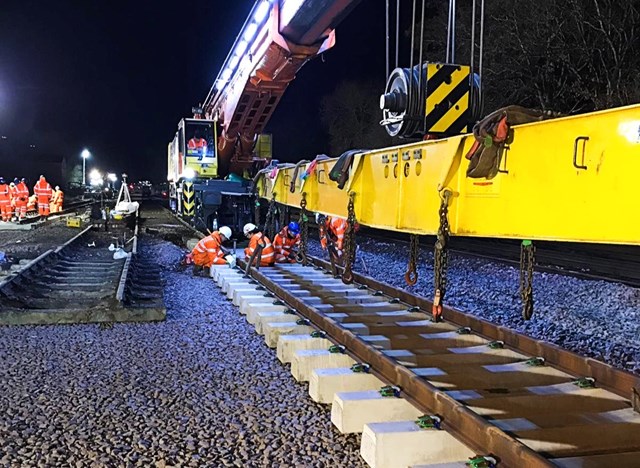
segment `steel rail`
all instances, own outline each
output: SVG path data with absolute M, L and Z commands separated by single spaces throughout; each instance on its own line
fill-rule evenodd
M 363 341 L 355 334 L 343 328 L 339 323 L 323 314 L 268 278 L 267 274 L 253 268 L 249 270 L 251 277 L 258 281 L 316 326 L 327 333 L 327 337 L 344 346 L 356 359 L 369 364 L 376 375 L 401 388 L 404 396 L 427 414 L 436 414 L 444 418 L 443 427 L 468 446 L 482 454 L 491 454 L 499 457 L 502 466 L 553 466 L 546 456 L 528 447 L 429 382 Z M 640 377 L 591 358 L 584 357 L 558 347 L 450 308 L 444 308 L 444 318 L 454 326 L 469 327 L 475 334 L 492 341 L 498 340 L 513 349 L 527 355 L 543 357 L 548 365 L 573 375 L 595 378 L 599 388 L 610 391 L 631 401 L 633 409 L 639 412 L 638 403 L 632 394 L 640 394 Z M 397 298 L 405 304 L 418 307 L 424 311 L 431 310 L 432 303 L 425 299 L 355 272 L 355 282 L 393 298 Z M 327 271 L 331 268 L 329 262 L 311 257 L 312 264 Z M 246 262 L 239 261 L 240 266 L 246 269 Z
M 535 468 L 554 466 L 550 461 L 521 442 L 515 439 L 462 404 L 403 366 L 398 365 L 393 359 L 388 357 L 359 338 L 353 333 L 341 327 L 335 320 L 328 318 L 314 307 L 303 302 L 286 289 L 278 285 L 258 270 L 251 268 L 249 272 L 251 277 L 272 291 L 277 297 L 281 299 L 338 343 L 342 345 L 359 360 L 368 364 L 384 379 L 401 388 L 403 393 L 419 408 L 427 414 L 437 414 L 443 418 L 443 427 L 461 441 L 479 453 L 491 453 L 499 458 L 502 466 L 517 468 L 524 466 Z M 326 267 L 325 262 L 312 258 L 316 265 Z M 242 269 L 246 269 L 246 262 L 240 260 L 238 264 Z M 355 281 L 360 282 L 364 279 L 361 275 L 356 275 Z M 397 297 L 397 291 L 393 290 L 392 297 Z
M 608 390 L 625 398 L 630 398 L 634 388 L 640 390 L 640 377 L 636 375 L 592 358 L 585 357 L 564 349 L 556 345 L 536 339 L 455 309 L 444 307 L 443 315 L 446 320 L 460 327 L 468 327 L 477 334 L 486 338 L 491 341 L 499 340 L 516 350 L 534 356 L 543 357 L 546 363 L 566 372 L 596 379 L 598 386 Z M 403 302 L 426 311 L 431 310 L 432 302 L 424 298 L 354 272 L 354 281 L 371 289 L 381 291 L 388 296 L 397 297 Z M 317 258 L 312 258 L 313 264 L 326 270 L 329 266 L 328 262 Z

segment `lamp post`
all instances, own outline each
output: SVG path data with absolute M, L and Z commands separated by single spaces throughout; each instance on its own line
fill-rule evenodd
M 83 186 L 86 186 L 86 161 L 91 155 L 91 154 L 86 148 L 82 151 L 81 155 L 83 162 Z

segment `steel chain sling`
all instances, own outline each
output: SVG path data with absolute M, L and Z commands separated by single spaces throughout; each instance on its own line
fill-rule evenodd
M 532 282 L 533 284 L 533 275 L 535 260 L 535 248 L 533 244 L 530 240 L 524 240 L 521 245 L 520 260 L 520 291 L 523 308 L 522 311 L 522 315 L 525 320 L 532 319 L 534 304 Z
M 439 211 L 439 228 L 437 234 L 434 250 L 434 280 L 435 292 L 432 311 L 433 316 L 433 320 L 437 322 L 442 320 L 442 304 L 446 293 L 447 281 L 448 253 L 448 245 L 450 230 L 448 219 L 448 205 L 452 192 L 448 189 L 444 189 L 441 194 L 441 203 Z
M 286 221 L 286 217 L 288 213 L 288 207 L 285 208 L 284 206 L 280 205 L 278 207 L 279 218 L 278 221 L 279 225 L 276 227 L 276 231 L 280 231 L 287 224 Z
M 254 224 L 258 227 L 261 223 L 261 204 L 259 198 L 257 198 L 255 202 L 254 209 Z
M 269 203 L 268 211 L 267 212 L 263 231 L 269 239 L 273 239 L 273 235 L 275 234 L 275 228 L 276 214 L 277 208 L 275 198 L 277 194 L 274 193 Z
M 355 192 L 350 192 L 349 195 L 348 207 L 347 225 L 344 240 L 344 249 L 345 263 L 342 278 L 343 283 L 348 284 L 352 284 L 354 279 L 352 270 L 353 264 L 355 261 L 356 250 L 355 231 L 357 223 L 354 206 Z
M 418 279 L 417 266 L 419 254 L 419 239 L 418 235 L 413 235 L 413 233 L 410 237 L 410 245 L 409 260 L 408 264 L 407 271 L 404 276 L 405 281 L 407 285 L 412 286 L 416 284 Z
M 301 208 L 299 220 L 300 228 L 300 245 L 296 260 L 304 266 L 308 264 L 307 250 L 308 232 L 308 217 L 306 208 L 307 204 L 306 197 L 306 192 L 302 192 L 300 206 Z

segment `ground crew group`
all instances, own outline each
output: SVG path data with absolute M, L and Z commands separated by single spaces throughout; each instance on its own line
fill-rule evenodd
M 300 225 L 296 222 L 289 222 L 274 238 L 273 243 L 255 224 L 249 223 L 244 226 L 243 231 L 244 236 L 249 240 L 249 245 L 244 250 L 246 261 L 253 261 L 253 265 L 271 266 L 277 263 L 295 263 L 297 259 L 297 249 L 300 243 Z M 235 259 L 234 254 L 223 247 L 222 243 L 231 238 L 232 234 L 230 227 L 225 226 L 200 240 L 191 253 L 191 258 L 194 264 L 194 273 L 214 265 L 223 265 L 228 263 L 235 267 Z M 342 259 L 343 251 L 344 237 L 347 225 L 344 219 L 317 214 L 316 219 L 319 228 L 321 245 L 338 262 Z
M 45 176 L 41 176 L 33 189 L 33 195 L 31 196 L 25 178 L 20 179 L 16 178 L 11 182 L 7 184 L 4 178 L 0 176 L 0 215 L 3 222 L 19 221 L 26 217 L 27 211 L 33 211 L 37 208 L 40 216 L 47 216 L 51 213 L 62 211 L 64 196 L 58 185 L 53 191 L 51 186 L 46 180 Z

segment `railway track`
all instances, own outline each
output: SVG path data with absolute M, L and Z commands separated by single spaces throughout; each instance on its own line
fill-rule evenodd
M 72 215 L 91 206 L 96 201 L 90 200 L 83 200 L 80 201 L 68 203 L 65 209 L 58 212 L 52 213 L 47 217 L 44 217 L 37 214 L 31 216 L 27 215 L 28 216 L 17 223 L 20 225 L 29 225 L 45 221 L 54 220 L 61 217 Z
M 131 230 L 124 224 L 114 224 L 108 232 L 91 225 L 68 241 L 54 249 L 50 249 L 32 261 L 17 273 L 0 282 L 0 324 L 7 325 L 136 321 L 152 321 L 164 319 L 165 309 L 162 300 L 163 290 L 158 266 L 137 256 L 138 226 Z M 125 246 L 126 258 L 114 259 L 114 250 L 109 248 L 110 244 Z
M 408 466 L 437 463 L 465 463 L 470 458 L 485 456 L 497 459 L 498 466 L 517 467 L 556 466 L 625 467 L 637 466 L 640 455 L 640 378 L 590 358 L 586 358 L 452 309 L 445 309 L 445 323 L 430 322 L 431 302 L 356 273 L 356 284 L 348 287 L 330 276 L 327 263 L 314 258 L 314 267 L 283 265 L 250 271 L 251 281 L 238 270 L 219 268 L 213 273 L 219 285 L 276 350 L 281 361 L 289 363 L 296 379 L 310 382 L 309 392 L 316 401 L 332 404 L 332 421 L 343 432 L 362 432 L 361 454 L 372 467 Z M 476 459 L 477 466 L 488 466 L 489 460 Z

